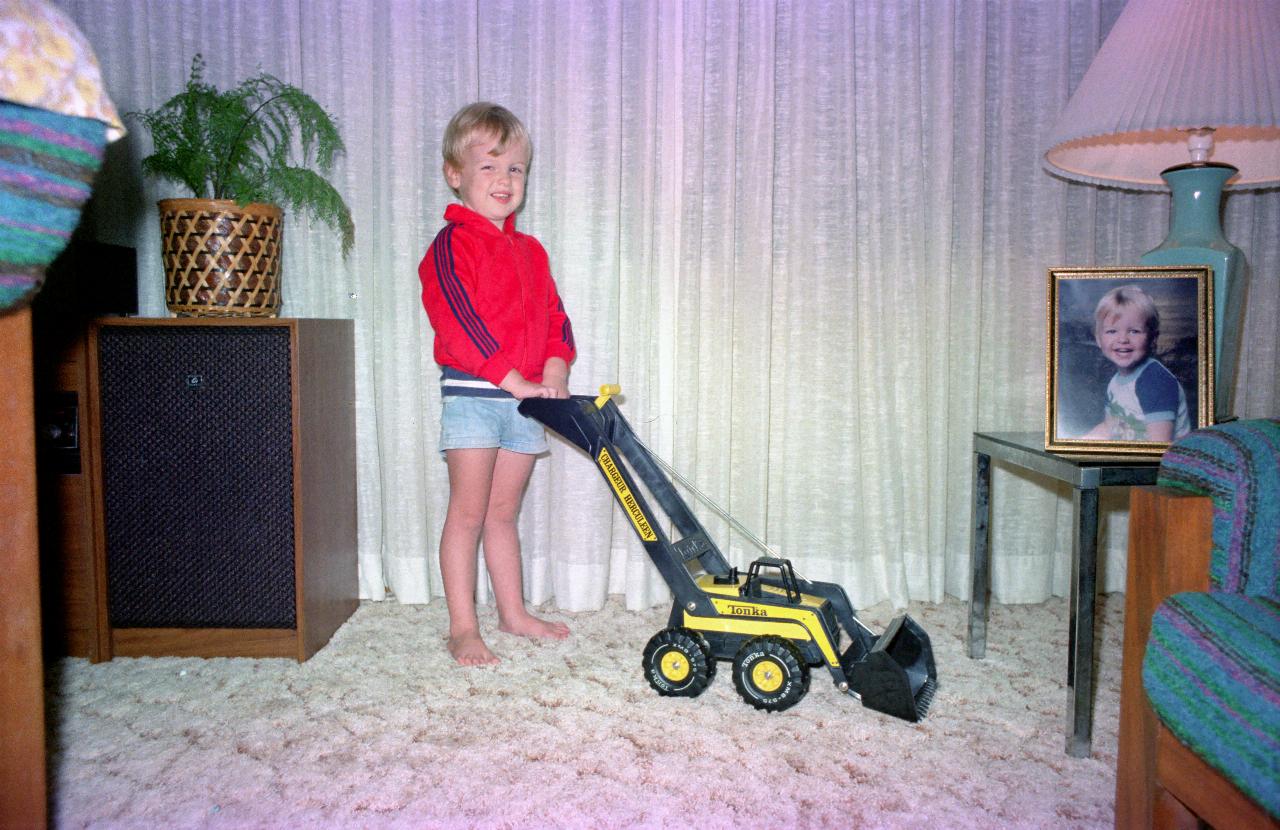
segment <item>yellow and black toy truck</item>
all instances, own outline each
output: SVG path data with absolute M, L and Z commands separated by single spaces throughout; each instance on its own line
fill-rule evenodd
M 811 667 L 826 667 L 839 690 L 861 699 L 864 706 L 912 722 L 925 717 L 937 686 L 936 668 L 928 634 L 907 615 L 898 616 L 879 637 L 858 620 L 845 592 L 839 585 L 801 579 L 787 559 L 761 556 L 743 573 L 728 564 L 646 446 L 636 437 L 612 398 L 618 387 L 603 387 L 599 397 L 573 396 L 568 399 L 525 399 L 519 408 L 586 452 L 593 460 L 675 598 L 667 626 L 649 639 L 641 662 L 649 684 L 661 695 L 697 697 L 714 678 L 718 660 L 732 661 L 733 683 L 745 701 L 758 709 L 778 712 L 798 703 L 808 691 Z M 676 538 L 670 539 L 650 508 L 646 491 L 666 514 Z

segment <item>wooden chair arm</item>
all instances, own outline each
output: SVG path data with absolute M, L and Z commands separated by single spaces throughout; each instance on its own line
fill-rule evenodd
M 1208 497 L 1194 496 L 1166 488 L 1140 487 L 1131 489 L 1125 607 L 1115 826 L 1119 828 L 1140 828 L 1152 825 L 1151 804 L 1156 781 L 1155 770 L 1157 721 L 1147 701 L 1142 682 L 1142 663 L 1154 611 L 1166 597 L 1182 591 L 1208 591 L 1212 528 L 1212 502 Z
M 0 573 L 4 573 L 4 596 L 0 603 L 0 747 L 0 827 L 44 827 L 47 822 L 44 687 L 39 580 L 35 422 L 31 314 L 29 310 L 0 313 L 0 422 L 7 432 L 5 449 L 0 455 Z

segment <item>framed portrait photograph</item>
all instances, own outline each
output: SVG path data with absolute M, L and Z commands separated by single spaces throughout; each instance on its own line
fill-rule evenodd
M 1212 270 L 1206 266 L 1124 266 L 1049 269 L 1046 407 L 1046 450 L 1096 454 L 1161 455 L 1170 443 L 1193 429 L 1209 425 L 1213 417 L 1213 323 Z

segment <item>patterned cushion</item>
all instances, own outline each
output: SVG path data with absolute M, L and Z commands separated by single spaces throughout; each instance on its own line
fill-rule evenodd
M 1280 601 L 1234 593 L 1178 593 L 1167 599 L 1154 615 L 1143 666 L 1143 682 L 1153 709 L 1172 734 L 1267 811 L 1280 819 Z
M 1173 444 L 1163 455 L 1158 484 L 1212 497 L 1214 505 L 1210 582 L 1213 589 L 1280 599 L 1280 495 L 1280 420 L 1247 420 L 1196 430 Z
M 42 286 L 45 269 L 65 247 L 79 221 L 82 205 L 89 197 L 94 176 L 103 162 L 106 127 L 101 121 L 53 113 L 0 100 L 0 310 L 26 304 Z

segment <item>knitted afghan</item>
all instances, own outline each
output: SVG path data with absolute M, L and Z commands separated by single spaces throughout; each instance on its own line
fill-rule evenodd
M 64 249 L 79 220 L 82 206 L 89 196 L 94 176 L 103 162 L 107 126 L 98 120 L 64 115 L 0 100 L 0 311 L 23 304 L 31 299 L 43 283 L 45 268 Z
M 1157 484 L 1208 497 L 1214 502 L 1210 583 L 1213 589 L 1259 596 L 1280 597 L 1280 479 L 1280 420 L 1255 420 L 1230 423 L 1196 431 L 1171 445 L 1162 458 Z

